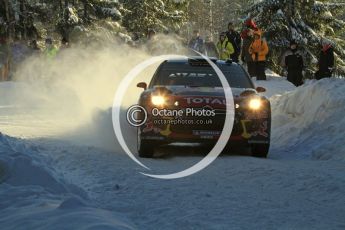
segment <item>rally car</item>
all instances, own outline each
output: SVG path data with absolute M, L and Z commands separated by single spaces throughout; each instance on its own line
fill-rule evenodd
M 147 112 L 138 114 L 139 120 L 144 121 L 138 128 L 138 152 L 140 157 L 147 158 L 153 157 L 154 151 L 158 146 L 174 143 L 190 143 L 215 144 L 218 140 L 224 127 L 226 112 L 226 103 L 224 89 L 218 76 L 215 71 L 207 61 L 198 57 L 167 60 L 160 65 L 154 75 L 149 85 L 142 81 L 136 86 L 144 89 L 138 104 Z M 269 150 L 271 127 L 271 106 L 269 100 L 259 94 L 266 91 L 263 87 L 256 88 L 248 74 L 241 65 L 230 61 L 223 61 L 212 59 L 228 80 L 233 95 L 235 112 L 234 124 L 231 136 L 229 136 L 227 145 L 237 144 L 250 147 L 253 156 L 266 158 Z

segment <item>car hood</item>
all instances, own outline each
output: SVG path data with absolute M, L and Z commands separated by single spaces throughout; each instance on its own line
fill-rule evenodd
M 251 97 L 255 96 L 259 96 L 256 90 L 252 88 L 247 89 L 245 88 L 233 88 L 213 87 L 196 87 L 174 86 L 157 86 L 146 91 L 142 94 L 141 99 L 145 101 L 150 95 L 154 94 L 165 95 L 168 102 L 166 103 L 169 105 L 174 105 L 178 104 L 178 107 L 183 108 L 194 107 L 202 107 L 209 106 L 215 109 L 224 109 L 226 106 L 226 102 L 224 90 L 231 90 L 232 92 L 234 102 L 239 104 Z
M 225 90 L 231 90 L 234 98 L 238 98 L 242 96 L 240 95 L 245 92 L 251 92 L 251 94 L 257 94 L 256 90 L 251 88 L 234 88 L 212 87 L 195 87 L 175 86 L 158 86 L 153 89 L 153 92 L 157 90 L 168 90 L 169 94 L 177 96 L 197 96 L 218 97 L 225 97 L 224 89 Z

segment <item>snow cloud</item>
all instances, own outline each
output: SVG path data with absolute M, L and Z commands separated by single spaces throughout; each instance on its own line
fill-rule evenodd
M 73 134 L 79 140 L 83 139 L 87 144 L 94 145 L 89 141 L 105 140 L 109 139 L 109 143 L 114 141 L 111 125 L 111 116 L 110 109 L 119 83 L 126 74 L 136 65 L 151 56 L 172 52 L 177 52 L 182 46 L 179 41 L 171 38 L 166 40 L 164 35 L 160 35 L 146 48 L 136 48 L 118 43 L 98 43 L 81 46 L 75 45 L 71 48 L 60 50 L 55 59 L 49 59 L 41 55 L 32 56 L 19 66 L 14 77 L 20 83 L 15 83 L 11 90 L 7 90 L 5 96 L 9 106 L 19 107 L 23 115 L 31 114 L 35 111 L 34 115 L 27 117 L 21 117 L 22 123 L 26 123 L 28 127 L 26 132 L 17 133 L 13 130 L 6 130 L 9 135 L 18 135 L 44 137 L 53 133 L 60 137 L 65 137 Z M 158 64 L 147 69 L 129 88 L 124 102 L 124 106 L 136 104 L 142 90 L 136 87 L 137 83 L 141 81 L 149 82 L 155 71 Z M 39 124 L 44 124 L 45 129 L 40 129 Z

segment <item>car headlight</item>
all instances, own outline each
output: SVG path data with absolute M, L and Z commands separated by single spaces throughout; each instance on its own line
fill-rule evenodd
M 260 109 L 262 105 L 262 101 L 260 99 L 254 98 L 256 99 L 251 99 L 249 102 L 249 108 L 253 110 L 258 110 Z
M 165 105 L 166 101 L 165 97 L 161 96 L 152 96 L 151 99 L 151 103 L 155 106 L 161 106 Z

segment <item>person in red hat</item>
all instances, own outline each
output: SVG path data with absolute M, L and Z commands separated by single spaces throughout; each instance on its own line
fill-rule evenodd
M 335 62 L 334 51 L 332 45 L 330 41 L 324 39 L 323 41 L 322 39 L 322 48 L 320 52 L 319 60 L 318 65 L 319 70 L 315 73 L 315 78 L 318 80 L 325 78 L 330 78 L 332 75 L 334 70 Z
M 249 52 L 249 48 L 252 43 L 254 39 L 254 32 L 259 30 L 256 24 L 252 19 L 248 19 L 245 23 L 245 28 L 241 33 L 241 37 L 243 41 L 242 45 L 242 49 L 241 58 L 242 62 L 246 64 L 247 66 L 247 70 L 251 77 L 254 77 L 255 75 L 255 64 L 253 60 L 252 61 L 252 56 Z

